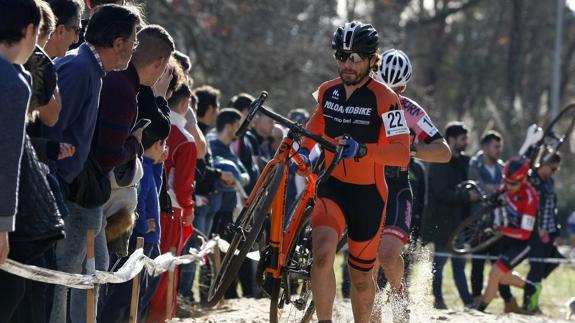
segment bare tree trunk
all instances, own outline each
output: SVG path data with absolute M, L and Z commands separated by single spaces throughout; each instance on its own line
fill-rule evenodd
M 508 102 L 508 110 L 507 117 L 511 117 L 514 106 L 515 99 L 520 91 L 521 86 L 520 83 L 521 77 L 523 34 L 522 22 L 523 14 L 522 16 L 523 0 L 512 0 L 511 24 L 509 34 L 508 62 L 507 65 L 507 84 L 506 86 Z

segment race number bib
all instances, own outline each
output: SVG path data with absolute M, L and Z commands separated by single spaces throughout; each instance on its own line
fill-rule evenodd
M 521 229 L 532 231 L 535 224 L 535 218 L 536 217 L 532 216 L 523 215 L 521 223 Z
M 430 119 L 426 114 L 425 116 L 418 121 L 417 124 L 420 128 L 422 130 L 430 137 L 432 137 L 437 134 L 438 130 L 437 129 L 433 124 Z
M 404 110 L 393 110 L 382 114 L 382 117 L 387 138 L 388 137 L 404 134 L 410 134 L 404 114 Z

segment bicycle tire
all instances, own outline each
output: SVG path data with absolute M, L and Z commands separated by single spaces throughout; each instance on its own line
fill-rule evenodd
M 217 274 L 210 289 L 206 305 L 209 307 L 216 305 L 223 297 L 225 293 L 235 279 L 247 254 L 256 240 L 262 228 L 263 224 L 284 174 L 285 164 L 279 163 L 271 166 L 269 171 L 264 179 L 260 188 L 249 207 L 243 209 L 234 224 L 243 228 L 251 227 L 245 238 L 242 233 L 236 232 L 231 241 L 228 249 L 222 261 L 220 270 Z
M 498 231 L 486 232 L 485 229 L 492 226 L 493 220 L 492 211 L 496 209 L 496 206 L 489 205 L 483 207 L 473 215 L 465 219 L 454 231 L 448 241 L 448 246 L 451 251 L 457 254 L 466 254 L 481 251 L 501 238 L 502 234 Z
M 203 261 L 198 265 L 199 273 L 199 280 L 198 278 L 199 285 L 198 287 L 200 299 L 200 304 L 205 304 L 207 300 L 207 296 L 212 282 L 215 276 L 215 257 L 214 253 L 209 253 L 205 255 Z M 208 238 L 201 232 L 197 228 L 193 228 L 192 234 L 188 240 L 191 241 L 189 247 L 199 249 L 203 241 L 208 241 Z
M 282 279 L 272 279 L 270 294 L 271 299 L 270 304 L 270 322 L 274 323 L 285 322 L 305 322 L 300 319 L 295 318 L 291 320 L 291 313 L 297 313 L 292 311 L 292 307 L 291 293 L 287 294 L 285 289 L 285 285 L 297 280 L 297 285 L 301 285 L 301 291 L 295 294 L 302 296 L 296 300 L 297 303 L 306 302 L 302 309 L 295 307 L 295 310 L 301 312 L 306 309 L 311 301 L 311 289 L 310 278 L 302 277 L 297 277 L 290 272 L 287 268 L 282 268 Z M 295 239 L 289 248 L 285 258 L 288 265 L 293 262 L 303 261 L 308 262 L 304 265 L 310 265 L 309 272 L 311 276 L 311 263 L 312 259 L 311 250 L 311 213 L 313 209 L 309 201 L 304 201 L 308 204 L 304 210 L 304 214 L 296 230 Z M 305 249 L 304 243 L 308 245 L 305 251 L 307 258 L 298 259 L 294 259 L 294 254 L 298 245 Z M 288 306 L 291 308 L 287 311 L 288 317 L 283 316 L 284 313 L 280 313 L 284 306 Z M 296 202 L 290 211 L 289 216 L 293 213 L 299 204 Z M 282 297 L 290 297 L 290 303 L 286 302 Z M 294 218 L 291 215 L 290 220 Z M 305 230 L 309 228 L 309 232 Z
M 559 150 L 565 141 L 569 141 L 571 146 L 571 150 L 575 150 L 575 138 L 571 138 L 573 130 L 575 126 L 575 104 L 570 104 L 562 110 L 550 123 L 546 128 L 544 132 L 543 137 L 537 144 L 537 147 L 531 155 L 532 165 L 533 168 L 537 168 L 548 160 L 553 154 Z

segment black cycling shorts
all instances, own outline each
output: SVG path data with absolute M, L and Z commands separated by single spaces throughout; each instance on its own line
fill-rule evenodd
M 385 203 L 376 185 L 361 185 L 345 183 L 333 178 L 329 178 L 319 186 L 317 199 L 313 213 L 312 222 L 312 227 L 325 226 L 333 228 L 341 237 L 346 228 L 348 233 L 349 257 L 348 262 L 351 267 L 358 270 L 369 271 L 373 266 L 376 259 L 384 221 Z
M 390 235 L 398 238 L 405 244 L 408 240 L 411 227 L 412 217 L 412 207 L 413 197 L 410 185 L 409 184 L 407 172 L 400 171 L 402 173 L 391 176 L 386 176 L 386 180 L 388 187 L 388 194 L 386 220 L 384 226 L 383 235 Z M 386 167 L 386 175 L 390 172 L 387 171 L 389 167 Z
M 496 261 L 496 265 L 504 272 L 508 272 L 521 263 L 525 259 L 528 257 L 530 252 L 532 248 L 529 240 L 524 241 L 515 239 L 508 237 L 503 237 L 500 245 L 503 251 L 500 255 L 498 260 Z

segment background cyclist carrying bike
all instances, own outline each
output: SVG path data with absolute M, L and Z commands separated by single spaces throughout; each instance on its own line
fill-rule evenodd
M 476 308 L 480 311 L 484 311 L 496 295 L 499 284 L 509 285 L 524 289 L 526 294 L 533 295 L 531 299 L 537 304 L 537 297 L 541 290 L 541 284 L 536 284 L 522 278 L 517 272 L 512 272 L 513 268 L 520 264 L 529 254 L 534 235 L 532 235 L 536 220 L 537 209 L 539 200 L 536 190 L 528 181 L 528 174 L 531 164 L 529 159 L 516 157 L 507 161 L 504 168 L 504 183 L 502 188 L 506 192 L 502 195 L 504 200 L 503 212 L 507 212 L 508 226 L 501 227 L 500 231 L 504 236 L 501 244 L 504 249 L 492 268 L 489 276 L 488 283 L 481 301 Z M 529 311 L 533 306 L 528 306 Z
M 318 199 L 312 215 L 313 239 L 312 237 L 314 259 L 311 277 L 318 322 L 331 322 L 333 304 L 336 292 L 336 286 L 333 266 L 338 242 L 347 226 L 349 251 L 348 263 L 350 268 L 352 306 L 355 322 L 369 322 L 375 294 L 375 288 L 371 274 L 376 258 L 385 218 L 385 209 L 387 197 L 387 187 L 384 177 L 384 165 L 406 167 L 409 159 L 409 130 L 398 97 L 391 89 L 371 78 L 370 74 L 377 66 L 377 49 L 379 44 L 377 31 L 370 25 L 359 22 L 349 22 L 335 31 L 332 42 L 340 77 L 322 84 L 317 91 L 317 107 L 307 126 L 311 132 L 346 145 L 343 155 L 344 160 L 335 168 L 330 178 L 320 184 L 318 191 Z M 300 153 L 305 156 L 315 143 L 304 139 Z M 326 164 L 333 160 L 333 154 L 326 152 Z
M 385 178 L 388 188 L 388 198 L 386 218 L 383 234 L 379 248 L 378 259 L 384 270 L 385 276 L 391 286 L 394 315 L 395 319 L 400 321 L 407 320 L 407 302 L 404 296 L 404 287 L 401 282 L 404 272 L 404 261 L 402 255 L 403 248 L 408 241 L 412 218 L 411 214 L 413 197 L 409 181 L 407 167 L 385 166 Z M 385 84 L 398 94 L 405 117 L 411 136 L 411 156 L 430 162 L 443 163 L 448 162 L 451 157 L 450 148 L 423 108 L 416 102 L 401 94 L 405 91 L 412 74 L 412 66 L 408 57 L 402 50 L 390 49 L 383 53 L 379 68 L 375 74 L 375 79 Z M 381 286 L 383 282 L 378 282 Z

